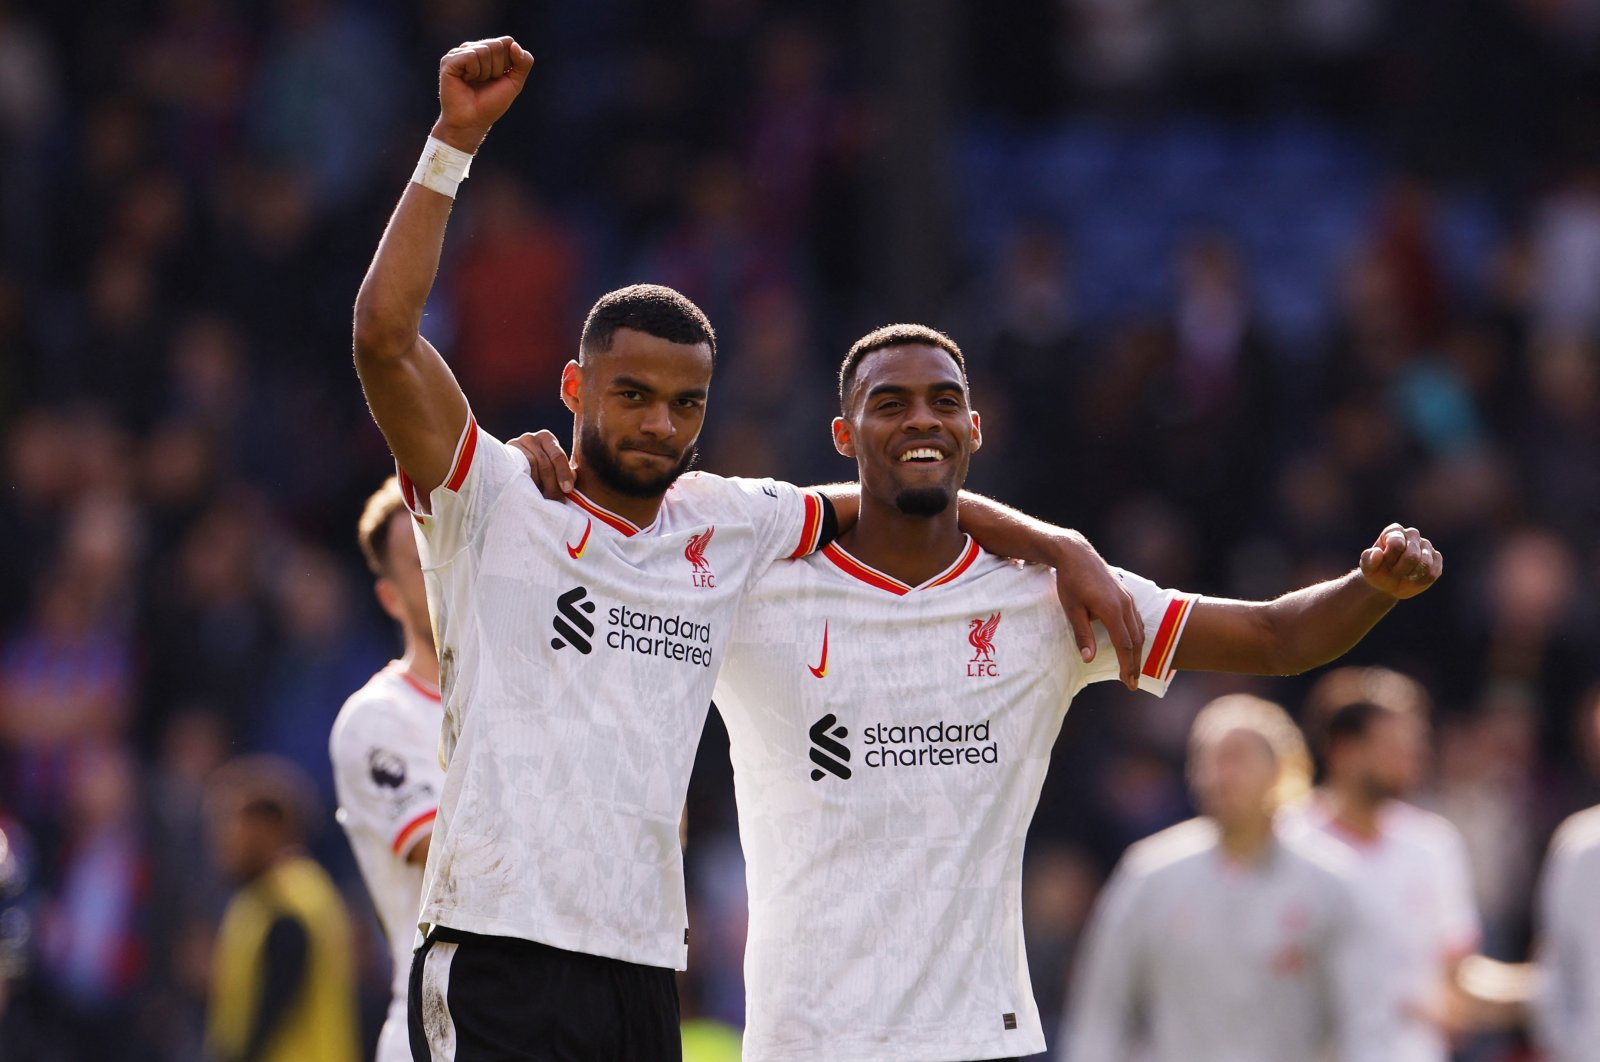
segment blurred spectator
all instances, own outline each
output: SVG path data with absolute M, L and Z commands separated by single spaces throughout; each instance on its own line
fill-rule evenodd
M 353 1062 L 359 1055 L 351 964 L 351 930 L 344 906 L 329 876 L 303 851 L 310 824 L 320 821 L 308 778 L 286 761 L 260 755 L 228 761 L 209 782 L 208 807 L 213 854 L 218 867 L 237 887 L 218 931 L 208 1018 L 208 1047 L 218 1062 Z
M 320 212 L 349 204 L 381 166 L 398 111 L 399 59 L 386 26 L 357 8 L 332 0 L 275 0 L 270 33 L 260 57 L 250 108 L 251 140 L 260 157 L 307 178 L 313 207 Z
M 39 915 L 38 975 L 56 1038 L 41 1055 L 41 1060 L 115 1056 L 134 1060 L 152 1056 L 135 1021 L 148 975 L 150 939 L 147 919 L 151 882 L 147 844 L 139 818 L 138 777 L 131 753 L 113 746 L 100 745 L 85 750 L 74 762 L 67 801 L 66 824 L 55 894 Z
M 448 350 L 466 392 L 476 397 L 475 414 L 487 423 L 514 423 L 533 429 L 563 422 L 555 384 L 564 363 L 578 354 L 571 338 L 579 333 L 582 312 L 577 284 L 584 274 L 574 234 L 533 199 L 524 184 L 501 170 L 473 174 L 473 204 L 458 256 L 452 266 L 451 300 L 455 315 L 455 341 Z

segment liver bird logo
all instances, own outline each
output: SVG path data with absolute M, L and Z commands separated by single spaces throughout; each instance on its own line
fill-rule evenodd
M 704 555 L 707 547 L 713 536 L 715 529 L 714 524 L 702 532 L 691 537 L 685 548 L 684 556 L 691 564 L 695 572 L 710 572 L 710 566 Z
M 993 642 L 996 629 L 1002 616 L 998 612 L 991 615 L 987 620 L 976 618 L 969 621 L 969 629 L 968 640 L 975 650 L 972 662 L 992 662 L 994 649 Z

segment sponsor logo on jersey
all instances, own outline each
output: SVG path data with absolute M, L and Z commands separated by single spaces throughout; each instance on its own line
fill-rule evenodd
M 822 642 L 820 662 L 816 665 L 808 665 L 811 674 L 818 679 L 826 678 L 828 669 L 828 625 L 825 620 Z
M 550 642 L 553 649 L 560 650 L 570 644 L 586 655 L 592 652 L 591 638 L 596 630 L 593 623 L 588 617 L 596 610 L 595 602 L 586 600 L 589 591 L 582 585 L 570 589 L 557 598 L 557 614 L 552 619 L 552 626 L 559 635 Z
M 869 769 L 889 767 L 936 767 L 998 763 L 998 741 L 991 739 L 990 720 L 974 723 L 954 723 L 939 721 L 926 724 L 871 723 L 860 731 L 859 737 L 864 750 L 860 764 Z M 812 780 L 823 780 L 825 771 L 843 780 L 851 777 L 851 749 L 843 743 L 850 733 L 832 712 L 813 723 L 809 730 L 810 743 L 809 758 L 817 766 L 810 771 Z
M 592 519 L 587 521 L 584 531 L 576 546 L 569 543 L 564 543 L 570 558 L 575 560 L 581 558 L 585 553 L 592 529 Z
M 705 556 L 705 552 L 715 532 L 715 526 L 714 525 L 691 537 L 685 548 L 684 555 L 691 565 L 691 584 L 699 588 L 713 588 L 715 584 L 714 574 Z
M 557 597 L 557 614 L 550 620 L 557 636 L 550 641 L 551 648 L 558 651 L 571 646 L 588 656 L 599 643 L 611 649 L 709 667 L 712 659 L 711 625 L 678 615 L 666 616 L 622 605 L 610 606 L 604 613 L 604 624 L 610 628 L 597 635 L 596 600 L 590 599 L 588 589 L 580 584 Z
M 994 662 L 994 637 L 1002 615 L 997 612 L 990 615 L 987 619 L 975 618 L 968 622 L 968 641 L 974 650 L 974 655 L 968 663 L 967 672 L 968 677 L 994 677 L 998 675 L 997 666 Z
M 836 725 L 839 721 L 834 714 L 828 713 L 812 724 L 808 732 L 812 743 L 809 755 L 812 762 L 819 766 L 811 771 L 812 780 L 822 780 L 825 771 L 841 779 L 850 779 L 852 771 L 848 765 L 851 755 L 850 748 L 841 742 L 848 737 L 848 728 Z

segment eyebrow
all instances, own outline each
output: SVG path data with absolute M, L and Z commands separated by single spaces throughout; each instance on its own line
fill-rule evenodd
M 903 385 L 886 383 L 876 385 L 870 389 L 865 397 L 869 401 L 883 394 L 903 395 L 911 393 L 913 388 Z M 964 394 L 964 390 L 958 381 L 948 379 L 929 385 L 928 390 L 935 392 L 954 392 L 958 394 Z
M 610 387 L 617 389 L 624 389 L 641 391 L 652 395 L 658 393 L 658 389 L 646 382 L 629 376 L 618 376 L 611 379 Z M 703 399 L 707 397 L 708 390 L 702 387 L 680 391 L 675 394 L 674 398 L 690 398 Z

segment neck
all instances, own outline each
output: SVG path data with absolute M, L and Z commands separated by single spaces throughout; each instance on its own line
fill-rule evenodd
M 946 570 L 959 556 L 966 539 L 959 527 L 955 501 L 944 512 L 932 517 L 907 516 L 894 505 L 872 497 L 862 491 L 859 516 L 853 528 L 840 537 L 840 545 L 864 563 L 911 586 L 916 586 Z
M 1273 839 L 1272 817 L 1268 813 L 1232 821 L 1217 820 L 1220 847 L 1229 858 L 1237 862 L 1251 864 L 1259 862 L 1267 854 Z
M 1372 798 L 1356 786 L 1348 784 L 1341 785 L 1335 784 L 1328 787 L 1326 794 L 1333 820 L 1349 831 L 1363 838 L 1377 839 L 1381 832 L 1379 819 L 1386 801 Z
M 621 493 L 605 484 L 591 471 L 580 465 L 575 472 L 576 488 L 596 504 L 628 520 L 640 528 L 646 527 L 655 520 L 665 495 L 643 498 Z
M 408 630 L 405 633 L 405 650 L 400 662 L 403 672 L 426 685 L 437 688 L 439 684 L 439 671 L 436 651 L 430 636 L 422 636 Z

